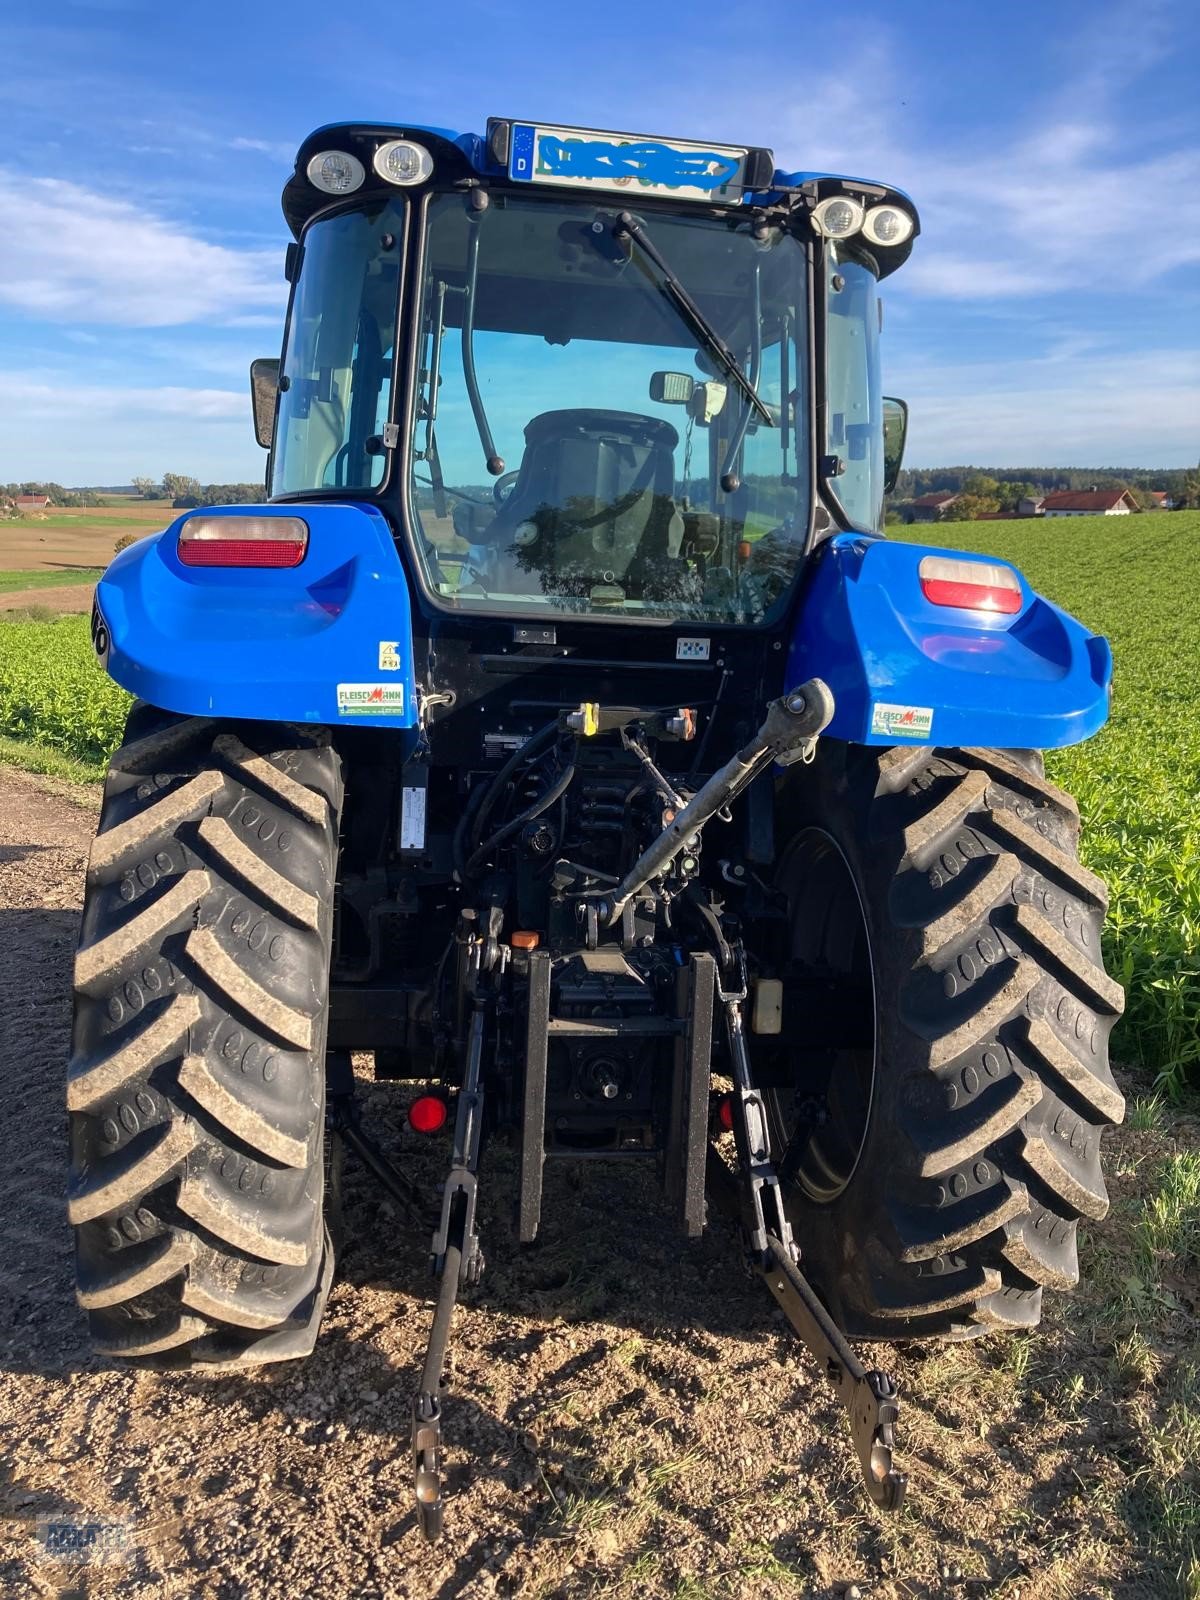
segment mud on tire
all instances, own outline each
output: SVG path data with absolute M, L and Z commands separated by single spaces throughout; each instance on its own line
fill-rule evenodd
M 876 753 L 843 747 L 785 789 L 783 814 L 799 849 L 822 837 L 844 865 L 870 967 L 860 1018 L 874 1007 L 873 1074 L 863 1141 L 851 1174 L 836 1195 L 793 1183 L 788 1204 L 807 1267 L 850 1332 L 861 1337 L 967 1336 L 988 1328 L 1029 1328 L 1039 1320 L 1043 1288 L 1068 1289 L 1078 1280 L 1076 1237 L 1079 1218 L 1102 1218 L 1108 1204 L 1100 1163 L 1101 1129 L 1123 1116 L 1123 1100 L 1108 1069 L 1108 1035 L 1123 1006 L 1123 991 L 1102 969 L 1100 937 L 1107 896 L 1102 882 L 1077 861 L 1078 811 L 1072 798 L 1045 780 L 1039 755 L 1024 751 L 903 749 Z M 811 958 L 821 939 L 793 872 L 791 915 Z M 791 1137 L 784 1094 L 774 1094 L 776 1139 Z
M 68 1211 L 76 1234 L 77 1291 L 100 1351 L 162 1364 L 268 1361 L 307 1353 L 313 1343 L 333 1267 L 323 1222 L 324 1052 L 330 941 L 342 786 L 339 759 L 319 730 L 177 718 L 139 705 L 112 762 L 89 866 L 75 978 L 75 1015 L 67 1088 L 71 1145 Z

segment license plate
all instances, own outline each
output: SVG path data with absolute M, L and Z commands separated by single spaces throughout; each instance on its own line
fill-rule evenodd
M 509 149 L 509 178 L 515 182 L 538 183 L 639 195 L 654 195 L 719 204 L 737 204 L 743 199 L 747 149 L 549 126 L 513 123 Z

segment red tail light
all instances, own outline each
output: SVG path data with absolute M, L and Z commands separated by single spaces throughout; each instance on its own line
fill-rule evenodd
M 727 1094 L 721 1097 L 717 1106 L 717 1122 L 723 1131 L 732 1131 L 734 1123 L 733 1104 L 733 1097 Z
M 447 1104 L 439 1095 L 420 1095 L 408 1108 L 408 1119 L 411 1127 L 418 1133 L 429 1134 L 436 1132 L 442 1128 L 446 1122 L 448 1114 Z
M 303 520 L 293 517 L 241 516 L 196 516 L 185 520 L 178 537 L 177 550 L 181 563 L 192 566 L 250 568 L 290 568 L 298 566 L 305 557 L 309 529 Z
M 1007 614 L 1017 613 L 1023 605 L 1020 582 L 1014 570 L 1006 565 L 946 557 L 930 556 L 922 559 L 918 570 L 922 592 L 932 604 L 952 608 Z

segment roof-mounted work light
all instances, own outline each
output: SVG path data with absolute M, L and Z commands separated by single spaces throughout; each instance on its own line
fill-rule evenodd
M 893 205 L 878 205 L 867 211 L 862 227 L 863 236 L 873 244 L 885 247 L 894 247 L 905 243 L 912 234 L 914 226 L 913 217 L 903 210 Z
M 411 140 L 397 139 L 381 144 L 376 150 L 373 157 L 373 165 L 378 176 L 387 182 L 401 186 L 412 186 L 426 181 L 433 173 L 433 158 L 425 147 Z
M 316 153 L 309 161 L 306 170 L 309 182 L 324 193 L 339 195 L 350 193 L 360 188 L 365 179 L 365 169 L 358 159 L 347 152 L 334 150 Z
M 844 196 L 831 196 L 820 202 L 813 210 L 812 223 L 816 232 L 825 237 L 836 240 L 846 238 L 859 231 L 863 224 L 864 208 L 859 202 Z

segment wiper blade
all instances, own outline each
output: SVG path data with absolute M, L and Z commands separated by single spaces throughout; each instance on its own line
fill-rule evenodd
M 639 221 L 631 213 L 622 212 L 613 231 L 615 239 L 629 238 L 659 271 L 664 288 L 703 347 L 713 356 L 736 385 L 749 405 L 770 426 L 776 425 L 775 419 L 742 369 L 736 357 L 710 323 Z

